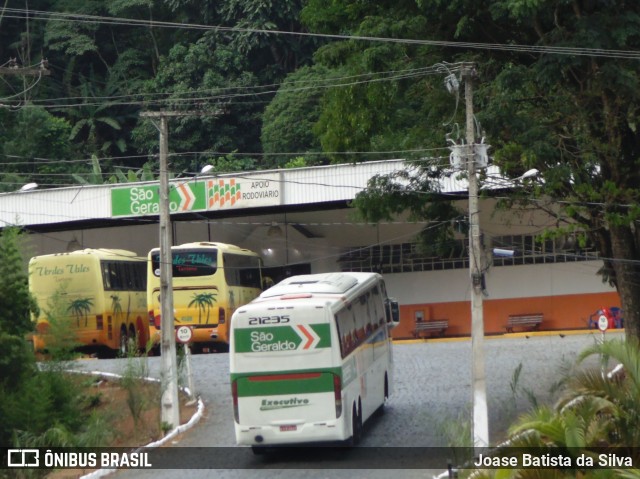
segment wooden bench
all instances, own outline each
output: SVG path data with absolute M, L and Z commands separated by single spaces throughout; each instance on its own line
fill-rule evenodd
M 506 328 L 507 332 L 513 332 L 514 327 L 520 327 L 526 330 L 531 330 L 531 331 L 539 329 L 539 327 L 543 320 L 543 313 L 534 313 L 530 314 L 526 314 L 508 315 L 508 322 Z
M 422 333 L 436 333 L 442 337 L 448 327 L 448 320 L 429 320 L 427 321 L 416 321 L 414 331 L 413 333 L 414 337 L 419 338 Z

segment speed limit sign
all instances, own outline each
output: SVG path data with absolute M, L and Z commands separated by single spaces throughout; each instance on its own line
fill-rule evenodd
M 176 329 L 176 340 L 181 343 L 188 343 L 192 338 L 193 332 L 191 327 L 187 326 L 181 326 Z
M 609 323 L 608 318 L 604 315 L 600 315 L 598 319 L 598 328 L 603 332 L 607 330 L 608 328 Z

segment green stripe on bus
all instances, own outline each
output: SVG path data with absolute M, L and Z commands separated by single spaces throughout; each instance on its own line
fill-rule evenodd
M 281 395 L 303 394 L 329 392 L 333 392 L 334 388 L 334 374 L 326 371 L 316 371 L 305 373 L 295 371 L 288 373 L 279 372 L 272 374 L 265 374 L 246 376 L 236 378 L 238 397 L 270 396 Z
M 319 324 L 305 324 L 274 326 L 269 326 L 254 328 L 234 328 L 235 353 L 259 352 L 276 352 L 297 350 L 299 351 L 312 350 L 331 347 L 330 325 L 325 323 Z

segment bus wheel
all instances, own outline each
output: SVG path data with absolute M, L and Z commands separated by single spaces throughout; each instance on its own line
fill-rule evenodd
M 384 382 L 384 401 L 386 401 L 389 397 L 389 393 L 388 376 L 386 372 L 385 371 Z
M 127 347 L 128 345 L 128 350 L 130 350 L 133 352 L 137 352 L 141 349 L 138 346 L 138 340 L 137 342 L 138 337 L 134 325 L 130 325 L 129 330 Z
M 354 403 L 352 414 L 352 435 L 350 443 L 353 447 L 359 444 L 362 437 L 362 430 L 363 426 L 362 421 L 362 416 L 358 412 Z
M 123 326 L 120 331 L 119 349 L 120 355 L 124 357 L 125 356 L 127 355 L 128 347 L 128 336 L 126 328 Z
M 385 371 L 384 379 L 384 383 L 383 396 L 382 401 L 379 407 L 376 409 L 375 414 L 379 416 L 384 414 L 385 406 L 385 404 L 389 396 L 388 377 L 386 372 Z

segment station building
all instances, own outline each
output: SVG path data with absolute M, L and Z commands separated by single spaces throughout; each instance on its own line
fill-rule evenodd
M 350 203 L 371 178 L 411 167 L 400 160 L 301 168 L 257 171 L 171 180 L 170 195 L 173 244 L 202 241 L 231 243 L 258 252 L 263 258 L 265 274 L 276 282 L 290 275 L 336 271 L 376 271 L 384 275 L 389 293 L 400 302 L 402 323 L 393 331 L 396 338 L 412 337 L 416 320 L 448 320 L 447 336 L 470 336 L 470 277 L 467 239 L 461 234 L 447 257 L 425 255 L 416 245 L 415 236 L 428 222 L 413 222 L 401 216 L 393 221 L 370 225 L 360 220 Z M 486 334 L 504 334 L 509 315 L 538 313 L 544 317 L 539 329 L 552 330 L 587 328 L 589 317 L 602 307 L 620 306 L 618 294 L 596 274 L 603 265 L 595 249 L 584 248 L 571 236 L 542 241 L 542 234 L 556 225 L 556 219 L 540 209 L 506 210 L 497 208 L 501 188 L 510 186 L 503 181 L 480 200 L 480 222 L 485 252 L 485 278 L 484 321 Z M 93 248 L 122 248 L 144 256 L 159 243 L 159 182 L 88 185 L 0 194 L 0 227 L 18 225 L 28 232 L 30 256 Z M 466 181 L 453 175 L 442 182 L 443 201 L 456 201 L 464 211 L 468 202 Z M 494 249 L 513 251 L 513 256 L 493 256 Z

